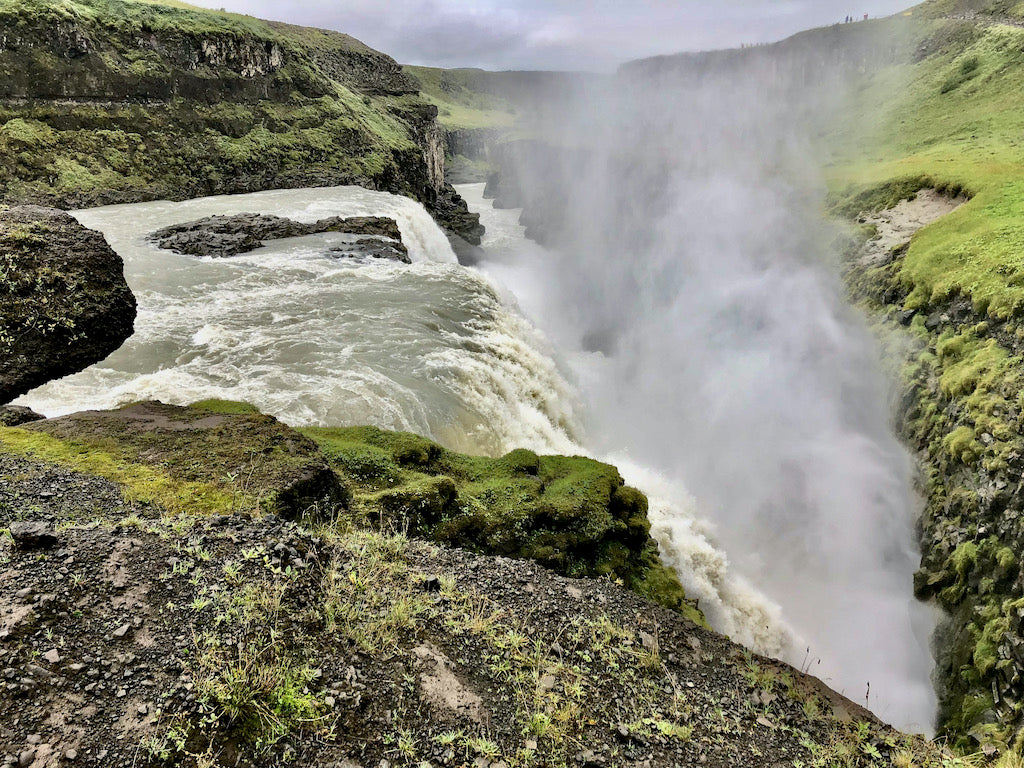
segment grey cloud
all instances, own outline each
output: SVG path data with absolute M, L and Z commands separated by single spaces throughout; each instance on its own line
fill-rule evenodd
M 448 67 L 469 66 L 488 68 L 609 70 L 626 60 L 652 55 L 726 47 L 777 40 L 800 30 L 841 21 L 845 16 L 886 15 L 903 10 L 911 0 L 729 0 L 714 2 L 702 0 L 539 0 L 408 0 L 327 2 L 320 0 L 273 2 L 266 0 L 197 0 L 201 3 L 257 16 L 344 31 L 406 63 Z

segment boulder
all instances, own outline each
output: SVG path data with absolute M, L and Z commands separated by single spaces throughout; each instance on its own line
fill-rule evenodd
M 45 417 L 24 406 L 13 406 L 9 405 L 0 407 L 0 426 L 18 426 L 35 421 L 41 420 Z
M 401 243 L 377 237 L 367 237 L 344 245 L 331 248 L 328 253 L 334 257 L 362 260 L 368 258 L 390 260 L 410 264 L 411 260 L 406 247 Z
M 101 234 L 85 227 L 64 211 L 36 206 L 20 206 L 0 211 L 0 405 L 48 381 L 77 372 L 109 356 L 132 334 L 137 302 L 124 279 L 122 259 L 110 248 Z
M 10 525 L 9 530 L 16 546 L 24 550 L 41 549 L 51 548 L 57 544 L 58 538 L 47 524 L 43 522 L 15 522 Z

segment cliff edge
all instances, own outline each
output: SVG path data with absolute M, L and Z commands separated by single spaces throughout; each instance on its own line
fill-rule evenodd
M 79 2 L 1 0 L 0 13 L 0 202 L 29 202 L 69 208 L 166 198 L 176 199 L 268 189 L 351 184 L 407 195 L 425 204 L 441 224 L 472 242 L 479 240 L 479 224 L 444 179 L 443 133 L 436 122 L 437 109 L 418 98 L 416 86 L 393 60 L 346 35 L 187 6 L 126 0 L 86 0 Z

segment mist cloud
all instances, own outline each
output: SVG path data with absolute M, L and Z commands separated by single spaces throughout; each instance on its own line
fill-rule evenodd
M 728 0 L 719 3 L 702 0 L 639 0 L 627 4 L 616 0 L 390 0 L 384 3 L 369 0 L 280 2 L 269 0 L 199 0 L 199 4 L 289 22 L 332 29 L 348 33 L 404 63 L 448 67 L 478 67 L 488 69 L 539 69 L 610 70 L 626 60 L 689 50 L 704 50 L 773 41 L 804 29 L 834 23 L 850 15 L 857 17 L 888 15 L 906 9 L 910 0 L 788 0 Z

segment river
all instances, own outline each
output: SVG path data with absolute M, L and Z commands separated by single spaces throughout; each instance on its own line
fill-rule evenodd
M 928 681 L 927 648 L 892 613 L 911 610 L 910 583 L 903 602 L 882 611 L 881 621 L 863 624 L 862 644 L 880 630 L 898 633 L 901 657 L 864 662 L 875 651 L 844 659 L 828 644 L 829 626 L 793 622 L 801 595 L 754 588 L 758 572 L 735 567 L 719 542 L 721 520 L 706 519 L 687 490 L 684 475 L 642 459 L 643 445 L 596 412 L 630 393 L 607 391 L 617 361 L 579 345 L 564 319 L 573 299 L 553 301 L 545 267 L 555 255 L 524 238 L 517 211 L 496 211 L 482 196 L 482 184 L 459 189 L 487 226 L 483 260 L 476 269 L 459 266 L 446 238 L 422 207 L 408 199 L 352 187 L 276 191 L 171 202 L 111 206 L 74 212 L 81 223 L 101 231 L 125 262 L 125 274 L 140 304 L 135 334 L 110 358 L 76 375 L 43 386 L 18 401 L 50 416 L 147 399 L 183 404 L 210 397 L 246 401 L 292 425 L 372 425 L 427 435 L 454 450 L 498 456 L 518 446 L 549 453 L 589 454 L 617 465 L 627 481 L 649 494 L 653 531 L 665 556 L 715 628 L 751 648 L 806 667 L 854 699 L 862 699 L 860 681 L 871 680 L 871 708 L 897 725 L 927 731 L 934 702 Z M 145 236 L 162 227 L 212 214 L 265 213 L 311 222 L 327 216 L 383 215 L 397 219 L 413 263 L 359 262 L 329 256 L 329 247 L 345 235 L 326 234 L 278 240 L 248 254 L 224 259 L 199 259 L 157 249 Z M 855 608 L 869 616 L 877 607 L 866 603 Z M 742 530 L 726 539 L 742 540 Z M 649 402 L 653 413 L 664 404 Z

